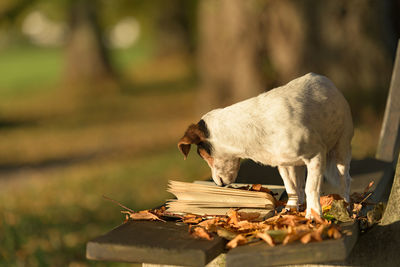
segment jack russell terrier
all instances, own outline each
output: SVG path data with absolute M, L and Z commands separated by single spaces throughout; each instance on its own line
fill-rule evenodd
M 304 191 L 306 196 L 306 218 L 312 218 L 312 209 L 321 216 L 320 197 L 320 188 L 324 173 L 330 183 L 340 187 L 342 197 L 348 202 L 350 189 L 349 165 L 351 160 L 351 140 L 353 136 L 353 126 L 351 112 L 347 102 L 341 93 L 328 78 L 314 73 L 309 73 L 282 86 L 222 109 L 216 109 L 205 114 L 197 124 L 191 124 L 179 142 L 178 147 L 186 159 L 192 143 L 197 145 L 197 153 L 210 165 L 213 180 L 219 187 L 234 182 L 237 176 L 241 159 L 246 158 L 265 165 L 277 166 L 289 197 L 286 209 L 297 208 L 304 203 Z M 307 167 L 307 178 L 305 182 L 306 169 Z

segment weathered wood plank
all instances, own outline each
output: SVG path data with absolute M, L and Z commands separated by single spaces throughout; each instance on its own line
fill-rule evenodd
M 397 155 L 395 155 L 397 150 L 396 143 L 399 137 L 400 108 L 400 39 L 399 39 L 396 56 L 391 81 L 384 117 L 383 123 L 380 135 L 379 142 L 376 155 L 376 158 L 389 162 L 392 162 Z
M 219 255 L 224 249 L 226 242 L 217 236 L 211 241 L 196 239 L 192 238 L 188 232 L 188 226 L 181 223 L 169 222 L 139 221 L 129 221 L 106 234 L 92 240 L 87 244 L 86 255 L 88 259 L 97 260 L 110 261 L 148 263 L 193 266 L 203 266 Z
M 250 244 L 245 246 L 241 246 L 233 249 L 228 252 L 226 258 L 226 266 L 229 267 L 254 266 L 274 266 L 291 264 L 314 263 L 320 263 L 344 261 L 351 251 L 358 237 L 358 223 L 351 223 L 349 224 L 344 224 L 342 229 L 346 229 L 352 235 L 347 235 L 337 240 L 326 240 L 322 242 L 317 242 L 305 244 L 297 243 L 272 247 L 264 243 Z

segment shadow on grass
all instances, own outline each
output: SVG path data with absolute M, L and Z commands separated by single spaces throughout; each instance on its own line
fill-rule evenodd
M 13 120 L 4 118 L 0 118 L 0 131 L 3 129 L 8 129 L 22 127 L 26 127 L 35 126 L 39 123 L 35 120 Z

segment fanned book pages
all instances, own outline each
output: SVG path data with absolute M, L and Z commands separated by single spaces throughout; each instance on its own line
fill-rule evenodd
M 175 181 L 170 180 L 168 186 L 168 192 L 169 192 L 176 196 L 176 199 L 171 199 L 167 201 L 167 210 L 173 213 L 187 213 L 203 215 L 225 215 L 229 209 L 233 208 L 243 212 L 258 212 L 263 218 L 268 217 L 273 215 L 275 207 L 275 199 L 270 193 L 259 191 L 254 191 L 225 187 L 219 187 L 215 185 L 202 183 L 191 183 Z M 279 185 L 279 190 L 283 190 L 282 189 Z

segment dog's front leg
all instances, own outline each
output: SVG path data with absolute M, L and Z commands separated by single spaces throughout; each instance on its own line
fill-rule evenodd
M 311 210 L 314 210 L 318 215 L 322 214 L 321 210 L 320 201 L 320 189 L 324 171 L 325 170 L 326 160 L 325 154 L 320 153 L 306 162 L 308 174 L 307 175 L 307 179 L 305 189 L 307 206 L 306 211 L 306 218 L 312 219 L 312 215 Z
M 279 172 L 283 180 L 288 197 L 288 201 L 285 208 L 289 210 L 293 208 L 298 210 L 300 205 L 304 203 L 304 188 L 305 170 L 303 166 L 278 166 Z

